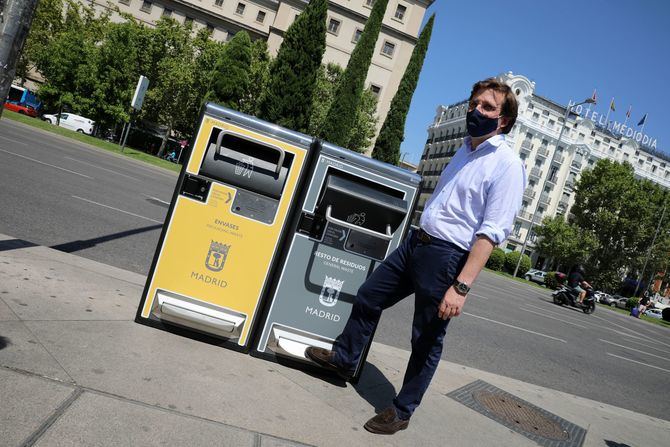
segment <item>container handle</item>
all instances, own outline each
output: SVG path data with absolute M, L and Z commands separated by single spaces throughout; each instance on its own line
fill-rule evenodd
M 347 228 L 356 231 L 385 240 L 391 240 L 393 237 L 390 224 L 387 224 L 386 229 L 386 233 L 379 232 L 366 228 L 362 227 L 343 221 L 332 216 L 332 205 L 328 205 L 325 217 L 327 221 Z
M 273 146 L 263 146 L 273 150 L 279 152 L 279 158 L 275 172 L 276 176 L 279 174 L 283 165 L 285 157 L 285 151 L 279 147 Z M 217 137 L 216 141 L 215 152 L 220 155 L 220 150 L 222 142 L 223 137 L 225 133 L 224 131 L 220 131 Z

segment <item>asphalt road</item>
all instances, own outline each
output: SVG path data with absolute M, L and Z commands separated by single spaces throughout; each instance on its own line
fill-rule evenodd
M 585 397 L 670 421 L 670 330 L 601 308 L 592 315 L 551 303 L 549 291 L 483 272 L 469 295 L 464 314 L 450 321 L 443 357 L 453 362 Z M 51 247 L 139 273 L 148 272 L 177 176 L 172 173 L 102 151 L 6 120 L 0 121 L 0 176 L 2 183 L 0 194 L 0 232 L 34 243 Z M 375 337 L 376 341 L 409 350 L 413 296 L 385 312 Z

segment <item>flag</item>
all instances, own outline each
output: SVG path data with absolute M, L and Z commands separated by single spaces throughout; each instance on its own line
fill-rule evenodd
M 639 126 L 644 125 L 647 117 L 647 113 L 645 113 L 645 114 L 638 123 L 637 125 Z
M 629 106 L 629 108 L 626 113 L 626 118 L 629 119 L 631 115 L 632 107 L 633 106 Z
M 596 90 L 595 88 L 593 94 L 591 98 L 592 99 L 594 104 L 598 103 L 597 102 L 597 97 Z
M 610 109 L 611 111 L 615 111 L 615 106 L 614 99 L 613 97 L 610 103 Z

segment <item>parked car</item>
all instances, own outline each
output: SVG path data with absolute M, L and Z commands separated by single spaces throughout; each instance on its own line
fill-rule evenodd
M 60 119 L 59 126 L 85 134 L 92 135 L 94 130 L 95 122 L 85 117 L 84 117 L 70 113 L 60 113 Z M 50 114 L 44 114 L 42 119 L 52 124 L 57 124 L 59 114 L 52 115 Z
M 22 103 L 8 102 L 4 102 L 4 108 L 6 109 L 20 114 L 29 116 L 34 117 L 38 117 L 38 110 L 29 105 Z
M 613 300 L 612 296 L 604 292 L 600 291 L 595 291 L 594 294 L 598 302 L 607 305 L 609 305 L 612 300 Z
M 648 317 L 658 319 L 662 319 L 662 309 L 658 309 L 655 308 L 651 309 L 647 309 L 644 314 Z
M 625 309 L 629 308 L 627 306 L 628 298 L 619 296 L 620 295 L 615 295 L 614 298 L 613 296 L 614 300 L 610 305 L 611 306 L 615 306 L 618 308 Z
M 547 272 L 536 269 L 529 269 L 524 275 L 525 279 L 529 281 L 535 282 L 544 286 L 546 273 Z

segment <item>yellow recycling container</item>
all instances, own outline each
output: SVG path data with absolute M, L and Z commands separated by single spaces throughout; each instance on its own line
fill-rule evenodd
M 262 304 L 262 300 L 278 256 L 278 251 L 285 236 L 287 224 L 296 206 L 297 192 L 301 190 L 309 171 L 309 164 L 319 146 L 312 138 L 210 103 L 205 106 L 191 152 L 186 159 L 176 187 L 136 317 L 137 322 L 160 327 L 167 323 L 223 339 L 223 344 L 235 349 L 246 351 Z

